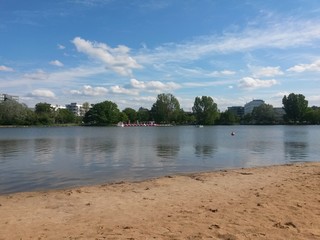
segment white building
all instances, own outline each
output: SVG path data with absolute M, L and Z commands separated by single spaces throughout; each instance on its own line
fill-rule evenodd
M 85 112 L 84 108 L 82 107 L 84 106 L 76 103 L 72 103 L 67 105 L 66 104 L 66 108 L 70 111 L 72 112 L 77 116 L 84 116 Z
M 2 102 L 8 100 L 14 100 L 18 102 L 19 101 L 19 97 L 17 96 L 15 96 L 7 94 L 0 94 L 0 102 Z
M 61 105 L 56 105 L 58 104 L 54 105 L 51 104 L 51 107 L 56 111 L 60 109 L 66 109 L 66 107 Z
M 256 107 L 258 107 L 266 102 L 262 101 L 264 100 L 262 100 L 256 99 L 258 100 L 253 100 L 250 102 L 245 104 L 244 107 L 244 112 L 245 116 L 247 114 L 251 114 L 253 110 Z

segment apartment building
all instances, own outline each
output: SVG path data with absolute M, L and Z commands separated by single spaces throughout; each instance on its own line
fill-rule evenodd
M 84 114 L 84 110 L 82 106 L 82 105 L 75 103 L 69 103 L 71 104 L 67 104 L 66 107 L 66 108 L 77 116 L 84 116 L 85 112 Z
M 17 96 L 15 96 L 7 94 L 0 94 L 0 102 L 2 102 L 8 100 L 12 100 L 19 101 L 19 97 Z
M 255 100 L 253 100 L 249 102 L 244 105 L 244 115 L 249 114 L 251 114 L 253 110 L 256 107 L 258 107 L 266 102 L 262 101 L 264 100 L 257 99 Z
M 233 107 L 228 107 L 228 111 L 241 118 L 242 117 L 244 116 L 244 107 L 240 106 L 231 106 Z

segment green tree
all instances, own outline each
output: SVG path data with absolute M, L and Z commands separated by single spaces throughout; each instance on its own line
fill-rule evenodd
M 124 112 L 120 112 L 119 115 L 119 121 L 124 122 L 128 122 L 129 119 L 126 113 Z
M 313 124 L 320 124 L 320 108 L 318 107 L 311 107 L 313 108 L 308 108 L 308 109 L 305 115 L 305 118 L 304 118 L 308 123 Z
M 256 124 L 271 124 L 275 122 L 275 114 L 273 108 L 273 106 L 268 104 L 262 104 L 259 106 L 254 108 L 252 112 L 252 118 Z
M 36 114 L 40 114 L 45 113 L 50 114 L 54 111 L 52 107 L 51 108 L 51 104 L 47 103 L 37 103 L 35 106 L 35 112 Z
M 54 110 L 49 103 L 37 103 L 35 106 L 35 111 L 37 124 L 46 125 L 50 125 L 55 123 L 55 112 Z
M 55 119 L 55 123 L 62 124 L 70 123 L 74 123 L 76 119 L 76 116 L 70 111 L 66 109 L 58 109 L 56 115 Z
M 150 111 L 148 109 L 140 107 L 138 111 L 137 112 L 137 120 L 140 122 L 145 122 L 150 121 Z
M 134 109 L 130 108 L 125 108 L 122 112 L 126 114 L 128 119 L 131 123 L 133 123 L 137 121 L 137 113 Z
M 156 122 L 161 123 L 170 123 L 177 122 L 180 112 L 180 105 L 178 100 L 171 94 L 166 94 L 162 93 L 157 96 L 157 100 L 156 101 L 153 105 L 151 109 L 151 112 L 153 117 Z
M 213 100 L 211 97 L 205 96 L 200 97 L 196 97 L 194 102 L 194 106 L 192 108 L 193 112 L 195 115 L 198 124 L 207 125 L 213 125 L 218 118 L 219 116 L 217 105 Z
M 224 125 L 231 125 L 239 123 L 240 120 L 238 116 L 237 116 L 233 113 L 232 112 L 227 110 L 227 111 L 221 113 L 219 118 L 218 123 Z
M 92 125 L 108 125 L 117 123 L 119 120 L 119 116 L 120 112 L 118 108 L 117 104 L 114 103 L 110 101 L 103 101 L 105 102 L 98 103 L 94 105 L 93 106 L 85 115 L 83 121 L 85 124 Z
M 306 113 L 308 106 L 308 102 L 309 101 L 305 100 L 305 96 L 301 94 L 296 94 L 292 93 L 287 96 L 289 97 L 285 96 L 283 97 L 282 101 L 286 114 L 286 116 L 284 116 L 288 119 L 286 120 L 293 121 L 294 123 L 303 121 L 303 118 Z
M 3 125 L 32 125 L 34 122 L 34 113 L 24 104 L 22 104 L 14 100 L 7 100 L 0 103 L 0 124 Z
M 194 124 L 195 122 L 196 121 L 194 116 L 193 113 L 187 112 L 186 112 L 182 109 L 180 109 L 180 112 L 178 116 L 177 122 L 180 124 Z

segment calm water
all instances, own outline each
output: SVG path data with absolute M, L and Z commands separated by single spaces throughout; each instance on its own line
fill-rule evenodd
M 187 127 L 133 127 L 129 128 L 107 127 L 29 128 L 0 128 L 0 193 L 5 193 L 67 187 L 82 185 L 128 180 L 138 180 L 177 173 L 214 170 L 221 169 L 270 165 L 304 161 L 320 161 L 320 126 L 218 126 L 199 128 L 189 126 Z M 235 136 L 229 135 L 233 131 L 237 132 Z

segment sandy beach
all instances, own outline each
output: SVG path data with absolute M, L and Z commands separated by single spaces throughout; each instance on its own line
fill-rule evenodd
M 238 169 L 205 173 L 171 176 L 139 182 L 126 182 L 62 190 L 19 193 L 0 196 L 0 239 L 181 239 L 222 239 L 226 240 L 251 239 L 320 239 L 320 162 L 266 167 L 250 169 Z

